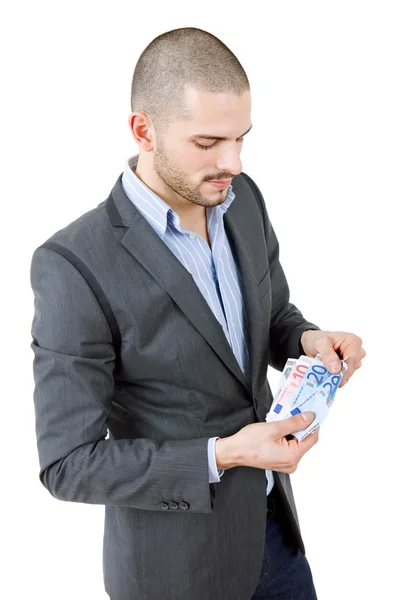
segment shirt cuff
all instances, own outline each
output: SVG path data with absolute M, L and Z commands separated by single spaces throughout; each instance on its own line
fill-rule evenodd
M 208 440 L 208 465 L 209 479 L 209 483 L 215 483 L 220 481 L 220 477 L 224 474 L 224 470 L 217 470 L 215 451 L 215 443 L 217 439 L 221 439 L 219 437 L 215 437 Z

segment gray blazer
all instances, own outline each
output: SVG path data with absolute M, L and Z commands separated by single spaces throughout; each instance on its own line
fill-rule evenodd
M 301 355 L 299 339 L 304 330 L 318 328 L 305 320 L 289 299 L 288 286 L 280 264 L 278 244 L 259 189 L 244 172 L 233 179 L 233 189 L 237 197 L 224 216 L 224 225 L 243 280 L 244 298 L 249 319 L 252 384 L 250 390 L 221 327 L 190 275 L 125 195 L 119 177 L 108 199 L 59 231 L 34 251 L 31 266 L 31 283 L 35 300 L 31 347 L 34 353 L 34 396 L 41 481 L 53 496 L 61 500 L 105 505 L 104 566 L 105 587 L 112 600 L 249 600 L 256 587 L 262 564 L 266 526 L 266 471 L 241 466 L 226 471 L 218 484 L 208 484 L 207 438 L 231 436 L 246 424 L 264 420 L 273 398 L 266 378 L 268 364 L 281 371 L 287 358 Z M 289 475 L 275 473 L 275 483 L 299 548 L 304 552 Z

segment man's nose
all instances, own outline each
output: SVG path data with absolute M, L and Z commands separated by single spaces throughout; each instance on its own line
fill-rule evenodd
M 218 170 L 225 173 L 229 173 L 233 176 L 241 173 L 242 169 L 242 163 L 240 157 L 240 151 L 237 149 L 230 149 L 223 151 L 217 160 L 216 165 Z

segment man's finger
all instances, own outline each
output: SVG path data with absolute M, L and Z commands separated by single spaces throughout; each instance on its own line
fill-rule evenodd
M 315 413 L 311 411 L 305 411 L 289 418 L 277 421 L 273 424 L 276 425 L 276 437 L 278 438 L 283 437 L 294 432 L 300 431 L 308 427 L 312 423 L 315 418 Z
M 359 362 L 366 356 L 366 352 L 362 346 L 362 339 L 354 334 L 348 334 L 346 342 L 346 346 L 343 350 L 347 356 L 347 361 L 348 368 L 343 378 L 345 381 L 349 380 L 355 371 Z
M 315 341 L 315 348 L 320 355 L 321 355 L 321 359 L 325 366 L 330 372 L 334 374 L 338 374 L 341 370 L 341 365 L 340 360 L 337 354 L 334 350 L 332 340 L 327 336 L 325 336 L 320 338 Z
M 303 455 L 313 446 L 317 443 L 319 437 L 319 433 L 320 427 L 318 427 L 313 433 L 309 434 L 299 443 L 293 436 L 293 440 L 289 440 L 289 445 L 293 446 L 297 445 L 300 450 L 302 455 Z

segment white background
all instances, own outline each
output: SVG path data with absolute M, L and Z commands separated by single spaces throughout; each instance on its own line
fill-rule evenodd
M 363 367 L 338 394 L 330 415 L 321 428 L 320 442 L 304 457 L 293 479 L 302 530 L 319 600 L 393 598 L 398 596 L 398 541 L 399 531 L 397 481 L 399 469 L 397 368 L 399 331 L 398 318 L 398 225 L 400 137 L 399 42 L 399 2 L 362 0 L 253 2 L 182 2 L 74 1 L 66 2 L 11 2 L 2 17 L 1 171 L 2 183 L 2 371 L 3 388 L 1 473 L 2 596 L 8 600 L 28 598 L 90 600 L 106 599 L 102 578 L 103 507 L 56 501 L 40 484 L 34 425 L 32 359 L 30 328 L 33 315 L 33 298 L 29 278 L 31 255 L 51 234 L 106 199 L 128 156 L 138 152 L 128 128 L 131 76 L 140 53 L 154 37 L 171 29 L 190 25 L 208 30 L 227 44 L 240 60 L 249 77 L 253 99 L 252 130 L 243 143 L 243 169 L 259 184 L 281 245 L 281 260 L 291 287 L 292 300 L 307 318 L 323 328 L 352 331 L 362 336 L 367 354 Z M 278 377 L 276 370 L 269 375 L 274 390 Z

